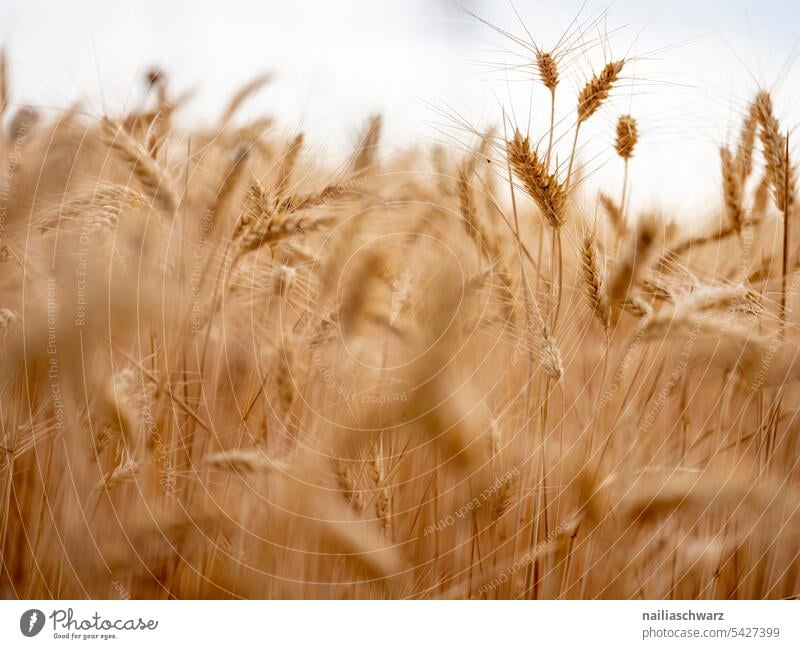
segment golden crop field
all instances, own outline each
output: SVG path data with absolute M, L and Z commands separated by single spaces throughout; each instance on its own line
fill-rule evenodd
M 800 253 L 795 206 L 794 140 L 769 89 L 756 85 L 718 151 L 718 204 L 702 227 L 689 227 L 684 214 L 646 209 L 628 199 L 642 138 L 637 115 L 611 112 L 608 100 L 632 78 L 628 57 L 606 58 L 574 37 L 549 50 L 523 32 L 503 35 L 529 55 L 528 70 L 551 103 L 531 128 L 498 110 L 496 123 L 460 129 L 462 145 L 412 141 L 388 147 L 380 114 L 369 119 L 352 154 L 329 163 L 301 131 L 290 133 L 269 114 L 245 121 L 239 108 L 271 80 L 264 74 L 239 89 L 210 127 L 187 129 L 178 112 L 193 98 L 174 90 L 169 71 L 155 68 L 146 74 L 147 104 L 120 114 L 97 114 L 78 104 L 54 112 L 16 106 L 5 56 L 0 81 L 0 163 L 0 328 L 0 593 L 5 598 L 568 598 L 787 598 L 800 593 L 800 425 L 798 421 Z M 619 181 L 615 190 L 592 190 L 581 155 L 586 130 L 602 113 L 612 125 L 607 163 Z M 571 107 L 569 123 L 554 119 L 556 105 Z

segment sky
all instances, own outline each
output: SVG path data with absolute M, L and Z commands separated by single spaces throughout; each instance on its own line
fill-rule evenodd
M 288 135 L 302 128 L 316 149 L 332 155 L 352 145 L 368 114 L 382 112 L 386 123 L 385 155 L 408 144 L 449 141 L 463 148 L 472 142 L 469 129 L 502 128 L 504 111 L 511 125 L 530 130 L 534 141 L 547 133 L 550 104 L 546 93 L 523 66 L 525 50 L 460 9 L 465 8 L 497 26 L 550 50 L 571 25 L 581 25 L 584 40 L 569 39 L 573 55 L 566 58 L 557 95 L 558 155 L 562 162 L 569 153 L 577 93 L 586 80 L 608 60 L 626 57 L 623 78 L 607 103 L 581 131 L 580 163 L 588 188 L 617 191 L 622 180 L 621 164 L 611 148 L 617 116 L 631 112 L 640 124 L 640 144 L 631 165 L 632 205 L 690 211 L 681 218 L 699 218 L 719 196 L 718 146 L 732 140 L 748 101 L 760 86 L 772 90 L 780 123 L 792 130 L 800 120 L 800 3 L 777 0 L 693 0 L 542 1 L 463 0 L 458 4 L 441 0 L 248 2 L 72 0 L 68 2 L 5 0 L 0 5 L 0 36 L 10 56 L 13 103 L 55 110 L 81 99 L 85 110 L 96 115 L 138 105 L 143 96 L 142 73 L 155 63 L 166 69 L 175 91 L 196 91 L 180 118 L 187 127 L 213 122 L 232 93 L 255 74 L 272 70 L 276 80 L 245 105 L 241 120 L 272 114 Z

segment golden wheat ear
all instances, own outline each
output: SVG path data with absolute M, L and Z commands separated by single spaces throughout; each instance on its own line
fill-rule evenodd
M 629 227 L 623 216 L 621 206 L 612 198 L 607 194 L 600 192 L 598 196 L 598 201 L 606 214 L 615 232 L 617 237 L 625 237 L 629 232 Z
M 552 53 L 539 51 L 536 56 L 536 63 L 539 73 L 541 81 L 546 88 L 554 93 L 559 82 L 558 67 Z
M 383 125 L 383 119 L 381 115 L 374 115 L 369 118 L 367 125 L 352 163 L 351 168 L 352 174 L 359 175 L 377 167 L 378 151 Z
M 636 119 L 629 115 L 621 115 L 618 119 L 616 130 L 615 148 L 619 156 L 627 160 L 633 156 L 634 149 L 638 141 L 638 128 Z
M 611 324 L 611 314 L 605 289 L 605 281 L 599 258 L 595 236 L 591 233 L 587 233 L 584 237 L 580 252 L 584 283 L 588 302 L 592 312 L 601 324 L 607 333 Z
M 247 146 L 240 146 L 233 152 L 229 166 L 217 190 L 208 210 L 208 215 L 211 221 L 211 228 L 224 219 L 230 208 L 239 187 L 242 183 L 248 167 L 248 159 L 252 150 Z
M 271 82 L 274 78 L 272 72 L 267 72 L 258 75 L 242 86 L 231 98 L 226 108 L 223 113 L 220 126 L 223 127 L 227 126 L 246 101 Z
M 608 296 L 611 304 L 623 304 L 630 298 L 638 280 L 654 259 L 660 246 L 662 226 L 654 215 L 646 215 L 637 223 L 628 252 L 621 260 L 608 285 Z
M 766 175 L 769 179 L 772 188 L 774 201 L 777 209 L 784 214 L 788 213 L 794 201 L 796 192 L 796 173 L 789 159 L 787 137 L 781 133 L 778 121 L 774 115 L 771 97 L 767 91 L 762 91 L 757 97 L 755 102 L 760 130 L 761 139 L 765 161 Z
M 333 472 L 342 495 L 355 512 L 362 512 L 366 506 L 366 501 L 364 492 L 359 486 L 359 476 L 352 466 L 352 461 L 340 458 L 332 458 L 331 461 Z
M 729 220 L 739 232 L 747 225 L 748 218 L 743 205 L 743 195 L 744 176 L 741 165 L 727 147 L 721 147 L 720 152 L 721 168 L 723 184 L 723 194 L 725 206 Z
M 577 111 L 579 124 L 589 119 L 601 106 L 608 97 L 613 86 L 617 81 L 624 66 L 625 60 L 619 60 L 606 64 L 600 72 L 593 76 L 591 80 L 586 84 L 579 94 Z
M 566 223 L 567 193 L 565 186 L 558 180 L 555 174 L 550 173 L 536 151 L 531 148 L 529 139 L 517 131 L 512 140 L 506 143 L 507 156 L 512 169 L 522 183 L 525 190 L 539 208 L 548 224 L 556 230 Z
M 753 164 L 752 164 L 759 119 L 758 102 L 754 101 L 750 103 L 747 114 L 742 124 L 739 143 L 736 153 L 736 164 L 743 180 L 745 180 L 751 175 Z
M 179 204 L 179 199 L 168 173 L 165 168 L 152 158 L 149 152 L 126 132 L 122 127 L 107 117 L 102 117 L 100 123 L 103 140 L 131 167 L 132 172 L 151 197 L 171 216 L 175 213 Z

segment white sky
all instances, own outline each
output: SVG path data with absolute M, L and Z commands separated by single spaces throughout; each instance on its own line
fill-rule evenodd
M 182 114 L 185 124 L 212 121 L 236 87 L 260 71 L 274 70 L 278 80 L 246 105 L 243 117 L 273 113 L 287 133 L 303 127 L 312 141 L 332 153 L 353 141 L 368 113 L 385 113 L 390 147 L 422 138 L 470 141 L 447 115 L 457 114 L 477 127 L 500 123 L 502 103 L 524 127 L 531 112 L 533 136 L 543 136 L 548 118 L 547 96 L 537 88 L 531 109 L 530 84 L 521 73 L 508 74 L 487 68 L 487 63 L 518 62 L 509 54 L 520 49 L 442 0 L 246 2 L 73 0 L 59 3 L 41 0 L 4 0 L 0 5 L 0 33 L 10 53 L 14 103 L 60 108 L 80 97 L 92 112 L 112 111 L 142 98 L 141 72 L 156 62 L 168 70 L 175 90 L 197 88 L 195 98 Z M 560 160 L 567 156 L 576 95 L 581 84 L 610 57 L 632 56 L 618 90 L 583 132 L 581 154 L 594 184 L 617 190 L 622 174 L 610 148 L 616 116 L 629 111 L 640 121 L 641 145 L 631 167 L 635 203 L 673 206 L 700 205 L 718 186 L 717 146 L 737 131 L 740 114 L 758 84 L 774 90 L 776 109 L 785 126 L 792 129 L 800 119 L 800 76 L 799 71 L 800 3 L 783 0 L 671 0 L 565 1 L 515 0 L 515 5 L 535 41 L 549 49 L 577 14 L 584 25 L 607 9 L 601 30 L 611 32 L 610 53 L 597 46 L 573 66 L 559 89 L 558 104 L 564 139 Z M 524 31 L 507 1 L 463 0 L 461 4 L 496 24 L 522 36 Z

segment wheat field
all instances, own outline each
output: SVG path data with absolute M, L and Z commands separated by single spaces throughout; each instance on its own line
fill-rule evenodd
M 800 595 L 798 425 L 800 250 L 794 230 L 795 177 L 789 135 L 768 90 L 754 86 L 730 141 L 719 142 L 718 201 L 708 222 L 692 229 L 680 215 L 640 209 L 627 201 L 640 134 L 636 114 L 607 114 L 616 125 L 608 163 L 618 170 L 621 190 L 589 191 L 581 158 L 582 126 L 608 110 L 607 100 L 626 82 L 628 59 L 597 60 L 570 84 L 562 76 L 567 49 L 545 50 L 526 41 L 530 71 L 554 104 L 574 106 L 570 123 L 539 124 L 533 131 L 501 114 L 495 124 L 467 129 L 461 146 L 421 141 L 391 151 L 382 140 L 382 116 L 370 118 L 353 153 L 331 164 L 299 132 L 290 134 L 269 115 L 245 122 L 239 108 L 271 79 L 261 75 L 235 93 L 223 114 L 205 130 L 185 130 L 178 111 L 192 98 L 173 91 L 168 72 L 155 68 L 147 74 L 148 104 L 121 114 L 97 115 L 76 104 L 56 113 L 15 106 L 4 56 L 0 81 L 1 152 L 0 213 L 2 383 L 0 389 L 0 593 L 5 598 L 786 598 Z M 570 156 L 554 154 L 566 137 Z

